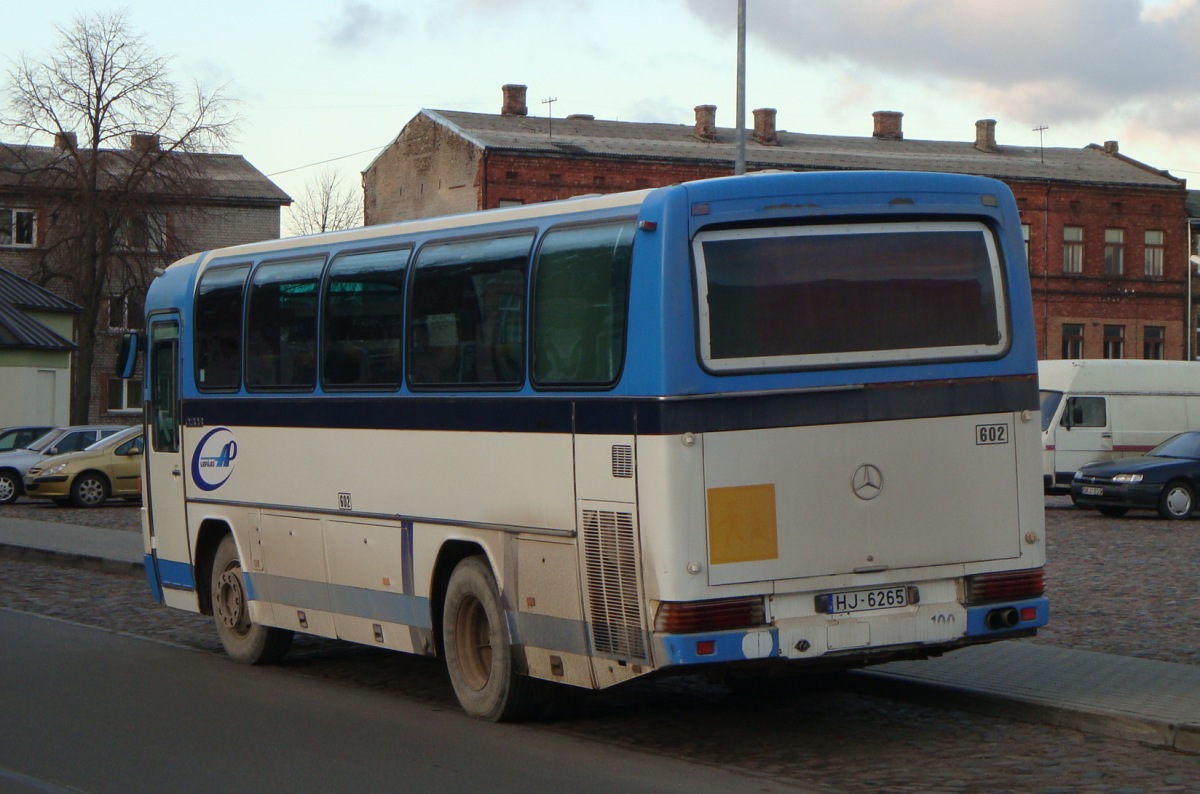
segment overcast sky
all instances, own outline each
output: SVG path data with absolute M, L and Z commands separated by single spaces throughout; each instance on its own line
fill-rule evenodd
M 243 117 L 233 148 L 295 197 L 325 168 L 336 167 L 347 185 L 358 185 L 358 174 L 421 108 L 499 112 L 502 83 L 526 83 L 531 115 L 591 113 L 600 118 L 692 124 L 696 104 L 716 104 L 718 125 L 735 125 L 736 0 L 263 0 L 182 4 L 133 0 L 109 6 L 95 0 L 65 0 L 10 8 L 0 29 L 0 57 L 6 85 L 9 59 L 23 52 L 35 59 L 55 45 L 57 31 L 83 12 L 126 10 L 130 24 L 160 54 L 172 56 L 177 82 L 225 85 Z M 994 117 L 1000 144 L 1037 145 L 1041 125 L 1046 146 L 1074 147 L 1118 139 L 1122 153 L 1200 184 L 1200 0 L 748 0 L 747 108 L 776 107 L 779 129 L 820 134 L 870 135 L 874 110 L 902 111 L 905 138 L 973 141 L 975 120 Z

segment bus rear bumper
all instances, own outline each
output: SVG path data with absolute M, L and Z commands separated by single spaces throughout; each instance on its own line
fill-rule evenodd
M 907 657 L 927 656 L 977 643 L 1033 634 L 1049 620 L 1049 601 L 1044 597 L 967 607 L 956 604 L 924 605 L 914 609 L 868 615 L 816 616 L 777 621 L 775 625 L 749 629 L 685 635 L 655 634 L 654 644 L 659 667 L 775 660 L 796 661 L 840 658 L 850 666 L 871 662 L 874 656 L 885 658 L 902 650 Z

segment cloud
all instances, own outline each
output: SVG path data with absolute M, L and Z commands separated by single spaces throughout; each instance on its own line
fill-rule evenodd
M 335 47 L 341 49 L 354 49 L 373 44 L 393 42 L 410 27 L 405 15 L 397 11 L 381 8 L 375 4 L 368 2 L 344 2 L 335 18 L 325 26 L 331 43 Z
M 1012 0 L 988 3 L 959 0 L 842 0 L 838 2 L 782 2 L 750 3 L 747 18 L 749 40 L 799 64 L 850 65 L 892 78 L 948 82 L 962 92 L 984 98 L 998 113 L 1026 120 L 1068 122 L 1093 120 L 1120 110 L 1123 115 L 1156 115 L 1163 124 L 1189 124 L 1200 110 L 1200 99 L 1180 99 L 1195 94 L 1194 86 L 1200 81 L 1200 60 L 1194 56 L 1195 43 L 1200 40 L 1200 0 Z M 736 22 L 727 0 L 685 0 L 692 15 L 717 29 L 728 30 Z

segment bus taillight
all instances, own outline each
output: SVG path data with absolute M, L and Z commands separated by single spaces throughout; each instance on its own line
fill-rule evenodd
M 760 625 L 765 621 L 762 597 L 743 597 L 739 598 L 692 602 L 664 602 L 659 606 L 655 623 L 656 631 L 675 634 L 683 634 L 734 629 Z
M 965 577 L 965 603 L 969 605 L 1001 601 L 1010 601 L 1041 596 L 1044 592 L 1044 570 L 1040 568 L 1028 570 L 988 573 Z

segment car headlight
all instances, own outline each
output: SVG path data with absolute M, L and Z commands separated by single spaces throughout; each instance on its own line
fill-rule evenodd
M 41 472 L 41 476 L 50 476 L 58 473 L 65 469 L 68 464 L 64 463 L 60 463 L 49 468 Z
M 1116 483 L 1132 484 L 1141 482 L 1143 478 L 1143 474 L 1118 474 L 1113 477 L 1113 481 Z

